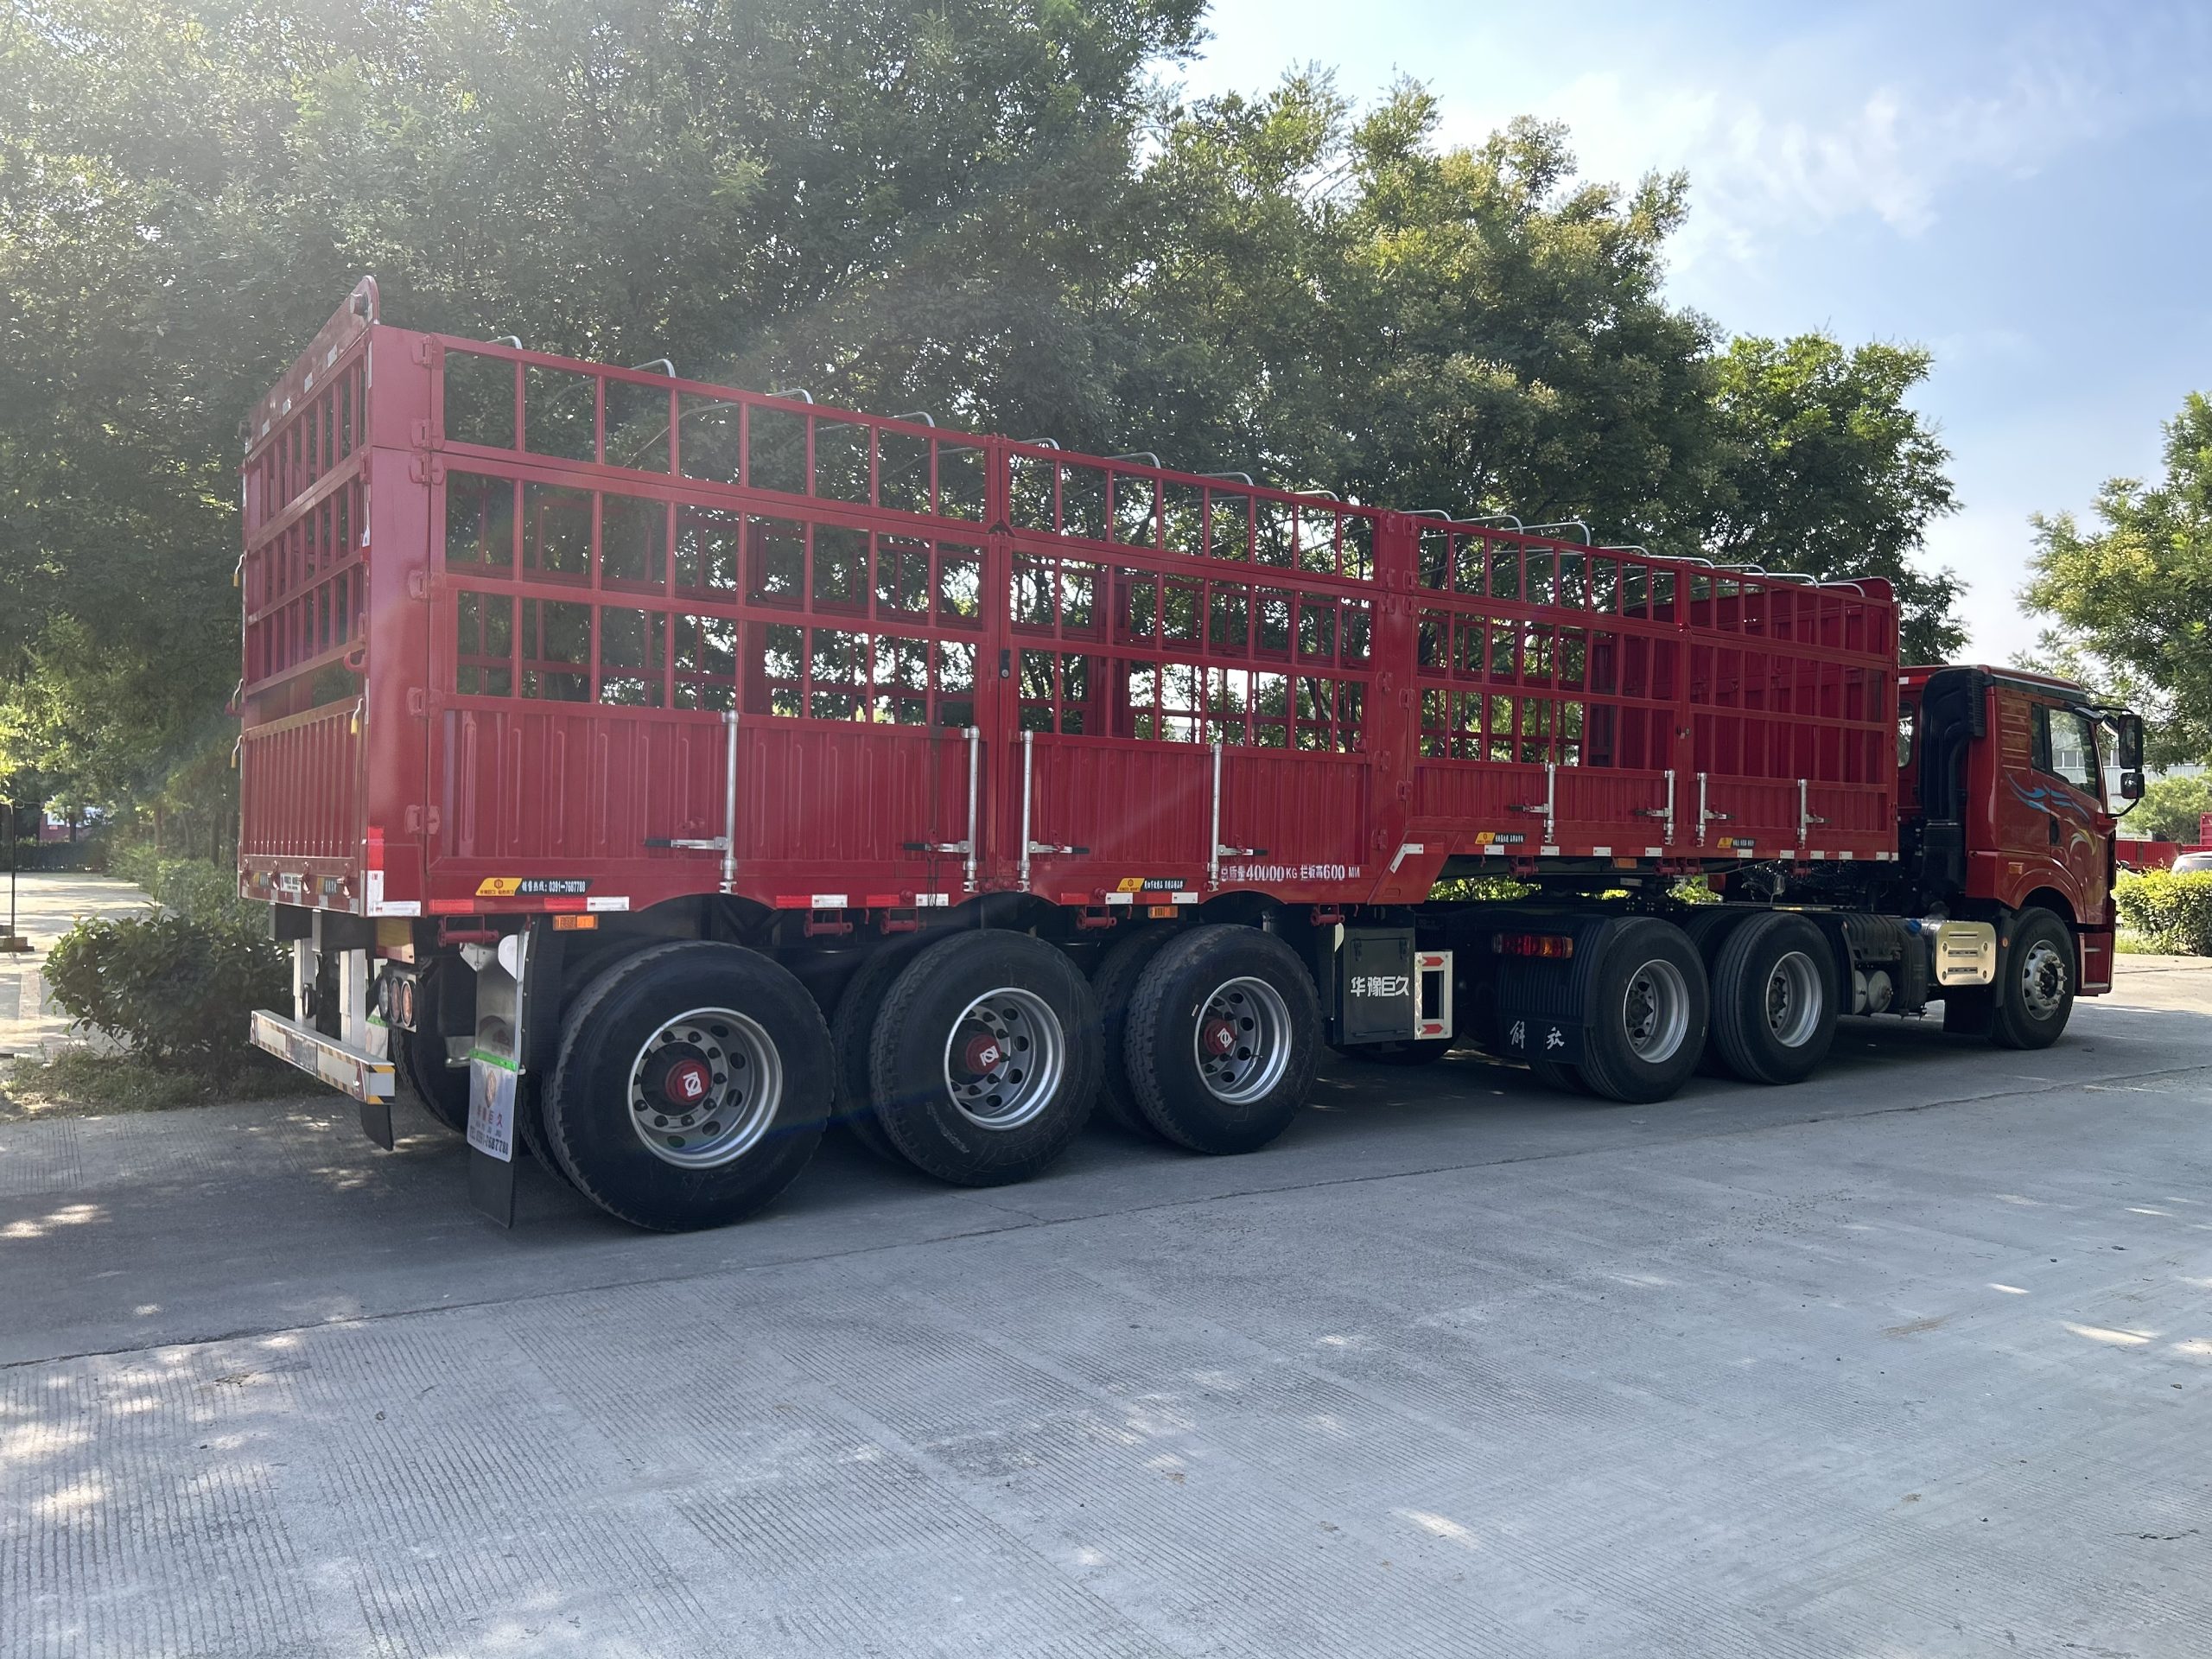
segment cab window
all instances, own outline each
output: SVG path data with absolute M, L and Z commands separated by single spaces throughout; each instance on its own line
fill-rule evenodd
M 2087 715 L 2078 710 L 2037 705 L 2035 723 L 2035 762 L 2039 769 L 2057 777 L 2086 793 L 2099 796 L 2101 777 L 2094 738 L 2095 726 Z

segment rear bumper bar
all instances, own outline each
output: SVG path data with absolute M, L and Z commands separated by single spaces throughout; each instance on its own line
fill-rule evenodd
M 395 1093 L 395 1071 L 390 1059 L 379 1059 L 270 1010 L 256 1010 L 251 1017 L 251 1039 L 252 1044 L 362 1102 L 389 1100 Z

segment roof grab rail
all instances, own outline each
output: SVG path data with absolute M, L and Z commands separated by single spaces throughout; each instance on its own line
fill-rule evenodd
M 1497 512 L 1471 516 L 1455 522 L 1474 524 L 1480 524 L 1497 520 L 1510 524 L 1516 533 L 1525 533 L 1525 527 L 1516 515 L 1507 512 Z
M 763 395 L 771 398 L 801 400 L 810 405 L 816 401 L 810 392 L 804 388 L 791 388 L 768 391 Z
M 493 337 L 489 343 L 508 346 L 518 352 L 524 349 L 519 335 L 509 334 Z
M 1319 487 L 1310 487 L 1293 492 L 1296 494 L 1326 498 L 1332 500 L 1342 502 L 1344 499 L 1338 492 Z
M 1105 459 L 1110 461 L 1142 460 L 1147 461 L 1156 469 L 1165 470 L 1164 464 L 1157 454 L 1148 451 L 1134 451 L 1108 455 Z
M 1648 558 L 1655 556 L 1649 549 L 1639 544 L 1599 544 L 1594 550 L 1599 551 L 1635 553 Z
M 888 419 L 922 423 L 934 428 L 937 423 L 930 412 L 923 410 L 918 410 L 892 416 Z
M 1252 488 L 1259 487 L 1249 474 L 1237 471 L 1203 472 L 1196 475 L 1201 477 L 1237 480 Z
M 1580 518 L 1570 518 L 1523 526 L 1522 533 L 1533 535 L 1544 531 L 1573 528 L 1580 530 L 1585 547 L 1592 544 L 1594 537 L 1588 525 Z
M 676 367 L 671 359 L 663 357 L 631 366 L 635 372 L 657 368 L 660 369 L 668 378 L 677 378 Z
M 1408 510 L 1407 516 L 1433 516 L 1443 519 L 1448 523 L 1459 522 L 1454 513 L 1448 510 L 1433 508 Z
M 1020 443 L 1030 447 L 1047 448 L 1058 451 L 1063 447 L 1056 440 L 1047 437 L 1036 437 L 1016 441 Z

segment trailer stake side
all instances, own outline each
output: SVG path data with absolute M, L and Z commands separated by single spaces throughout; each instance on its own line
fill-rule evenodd
M 1786 1084 L 1816 1068 L 1842 1015 L 1942 1012 L 1947 1028 L 2024 1047 L 2056 1040 L 2076 997 L 2110 988 L 2114 796 L 2140 794 L 2141 721 L 2063 681 L 2005 669 L 1900 666 L 1896 600 L 1882 580 L 1820 582 L 1354 501 L 893 417 L 389 326 L 366 280 L 248 418 L 245 453 L 240 883 L 295 951 L 294 1006 L 257 1018 L 254 1039 L 377 1108 L 401 1087 L 470 1140 L 478 1202 L 509 1217 L 518 1145 L 614 1215 L 664 1230 L 733 1221 L 779 1192 L 832 1125 L 950 1181 L 990 1185 L 1047 1167 L 1094 1109 L 1198 1152 L 1255 1150 L 1305 1104 L 1322 1049 L 1385 1064 L 1420 1064 L 1462 1044 L 1525 1062 L 1546 1083 L 1618 1100 L 1663 1099 L 1707 1054 L 1742 1077 Z

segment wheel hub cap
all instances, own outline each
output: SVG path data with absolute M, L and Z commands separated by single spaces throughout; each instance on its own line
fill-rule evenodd
M 1200 1078 L 1211 1094 L 1230 1104 L 1242 1104 L 1262 1097 L 1276 1086 L 1290 1061 L 1291 1016 L 1280 992 L 1263 979 L 1240 976 L 1217 988 L 1207 998 L 1193 1035 L 1194 1054 Z
M 690 1168 L 718 1167 L 751 1151 L 766 1133 L 779 1104 L 783 1073 L 779 1054 L 767 1033 L 749 1017 L 731 1009 L 695 1009 L 667 1021 L 649 1036 L 630 1067 L 629 1103 L 632 1128 L 644 1144 L 664 1161 Z
M 947 1040 L 944 1066 L 945 1088 L 954 1107 L 967 1120 L 984 1128 L 1008 1129 L 1033 1121 L 1051 1105 L 1059 1089 L 1066 1060 L 1066 1040 L 1057 1014 L 1039 995 L 1018 988 L 1002 988 L 977 997 L 963 1011 Z

